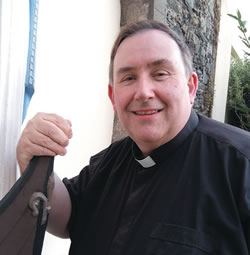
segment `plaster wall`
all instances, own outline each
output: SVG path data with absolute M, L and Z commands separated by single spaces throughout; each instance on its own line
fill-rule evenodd
M 227 99 L 228 86 L 230 65 L 231 56 L 232 40 L 232 34 L 233 20 L 226 14 L 230 13 L 229 4 L 227 0 L 221 0 L 221 14 L 220 23 L 217 52 L 216 65 L 214 85 L 214 97 L 213 104 L 212 113 L 211 117 L 216 120 L 224 122 L 225 118 L 226 107 Z
M 55 172 L 61 177 L 72 177 L 78 174 L 83 167 L 88 163 L 90 157 L 109 145 L 111 141 L 113 122 L 113 110 L 108 98 L 108 73 L 109 57 L 114 40 L 120 28 L 120 3 L 116 0 L 108 0 L 100 1 L 97 6 L 95 1 L 65 0 L 45 0 L 40 1 L 38 30 L 36 74 L 35 92 L 28 110 L 27 120 L 31 118 L 38 112 L 53 112 L 71 120 L 73 131 L 73 137 L 68 148 L 68 154 L 63 157 L 57 156 L 55 160 Z M 68 255 L 69 240 L 59 239 L 46 234 L 42 255 Z

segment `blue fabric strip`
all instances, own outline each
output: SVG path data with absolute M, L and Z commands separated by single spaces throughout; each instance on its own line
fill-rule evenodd
M 26 115 L 29 104 L 34 93 L 35 73 L 35 65 L 36 47 L 37 33 L 38 11 L 39 0 L 29 0 L 29 44 L 28 48 L 27 65 L 26 69 L 25 86 L 24 102 L 23 107 L 23 115 L 22 120 L 24 120 Z

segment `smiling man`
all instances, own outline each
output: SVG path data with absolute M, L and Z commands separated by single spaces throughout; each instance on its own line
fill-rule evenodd
M 70 254 L 100 255 L 105 254 L 113 255 L 182 254 L 196 254 L 247 255 L 250 242 L 250 208 L 250 135 L 244 131 L 215 121 L 196 114 L 192 108 L 198 84 L 197 76 L 192 69 L 192 60 L 188 47 L 173 31 L 163 24 L 152 21 L 142 21 L 122 28 L 111 53 L 109 97 L 118 116 L 129 137 L 114 143 L 106 149 L 91 157 L 89 165 L 83 168 L 79 175 L 71 179 L 65 178 L 62 183 L 57 177 L 52 200 L 52 208 L 48 228 L 51 233 L 61 237 L 70 237 L 71 242 Z M 17 157 L 22 173 L 34 155 L 63 155 L 72 133 L 70 122 L 54 114 L 43 113 L 36 116 L 26 125 L 17 148 Z
M 185 67 L 181 51 L 177 43 L 166 32 L 158 30 L 148 30 L 144 31 L 140 31 L 134 35 L 127 38 L 125 42 L 120 45 L 116 52 L 114 59 L 113 84 L 109 86 L 109 96 L 123 126 L 129 135 L 139 147 L 144 155 L 148 155 L 152 150 L 169 141 L 177 135 L 185 125 L 189 118 L 197 87 L 197 76 Z

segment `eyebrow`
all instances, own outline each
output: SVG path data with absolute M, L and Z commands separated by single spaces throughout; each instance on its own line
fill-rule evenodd
M 172 62 L 167 59 L 163 58 L 165 59 L 159 59 L 149 63 L 149 64 L 146 65 L 149 67 L 154 67 L 162 65 L 165 65 L 172 66 Z
M 165 65 L 172 66 L 172 62 L 167 59 L 163 58 L 165 59 L 158 59 L 147 64 L 147 67 L 150 68 L 158 66 Z M 132 71 L 136 70 L 136 67 L 131 66 L 127 66 L 125 67 L 121 67 L 117 72 L 117 74 L 122 74 Z
M 117 73 L 119 74 L 123 74 L 134 70 L 137 68 L 130 66 L 126 66 L 128 67 L 121 67 L 118 71 Z

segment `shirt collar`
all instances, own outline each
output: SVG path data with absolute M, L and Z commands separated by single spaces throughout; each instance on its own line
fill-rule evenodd
M 173 139 L 152 151 L 150 155 L 145 158 L 143 158 L 141 151 L 135 143 L 133 143 L 133 152 L 135 160 L 144 168 L 149 168 L 154 166 L 160 163 L 166 159 L 172 153 L 191 135 L 196 128 L 198 124 L 199 120 L 197 115 L 194 110 L 192 110 L 188 121 L 184 127 Z

